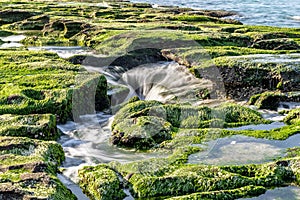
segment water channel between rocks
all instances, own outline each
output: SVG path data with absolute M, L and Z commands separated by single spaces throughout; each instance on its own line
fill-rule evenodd
M 66 159 L 62 166 L 65 169 L 62 175 L 58 175 L 61 181 L 76 194 L 79 199 L 88 199 L 74 182 L 77 182 L 77 170 L 83 166 L 88 165 L 93 165 L 103 162 L 117 161 L 122 163 L 154 157 L 163 157 L 168 156 L 155 153 L 147 153 L 125 150 L 109 145 L 110 127 L 109 123 L 113 120 L 113 115 L 102 113 L 96 113 L 98 114 L 82 116 L 81 123 L 70 122 L 57 126 L 63 133 L 59 141 L 62 145 L 66 155 Z M 238 135 L 219 139 L 218 140 L 199 145 L 206 148 L 206 150 L 189 156 L 189 163 L 218 164 L 236 164 L 259 163 L 265 162 L 284 155 L 285 149 L 300 145 L 300 133 L 283 141 L 260 139 Z M 145 65 L 142 70 L 131 74 L 127 72 L 127 77 L 112 74 L 103 68 L 98 68 L 86 66 L 87 71 L 97 71 L 106 74 L 109 83 L 114 84 L 119 84 L 126 86 L 130 85 L 129 90 L 130 90 L 128 98 L 135 95 L 141 96 L 145 99 L 160 99 L 159 92 L 153 92 L 158 90 L 155 85 L 143 85 L 133 86 L 129 84 L 131 79 L 135 83 L 144 80 L 144 84 L 147 75 L 151 76 L 152 70 L 145 71 Z M 29 50 L 46 50 L 58 53 L 59 57 L 66 58 L 78 54 L 92 54 L 92 51 L 79 47 L 30 47 Z M 280 193 L 290 195 L 292 199 L 299 199 L 300 191 L 299 187 L 285 187 L 267 191 L 265 194 L 252 199 L 282 199 Z M 242 129 L 265 130 L 285 126 L 280 122 L 276 122 L 266 125 L 253 125 L 236 128 L 238 130 Z M 263 117 L 275 120 L 283 119 L 276 113 L 268 113 L 264 112 Z M 160 83 L 166 79 L 153 75 L 154 79 L 148 80 L 152 83 Z M 187 80 L 191 80 L 192 88 L 197 87 L 204 82 L 198 82 L 188 77 Z M 159 68 L 156 70 L 161 70 L 167 67 L 170 67 L 170 63 L 158 63 Z M 170 85 L 166 87 L 173 88 L 179 87 L 178 85 Z M 122 79 L 122 82 L 117 83 L 115 79 Z M 298 104 L 289 104 L 293 107 L 298 106 Z M 138 74 L 143 77 L 131 77 Z M 133 199 L 130 195 L 126 200 Z M 206 87 L 210 84 L 205 82 Z M 165 93 L 167 91 L 161 90 Z

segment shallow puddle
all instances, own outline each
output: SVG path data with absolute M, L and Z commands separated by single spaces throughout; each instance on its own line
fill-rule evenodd
M 27 37 L 24 35 L 12 35 L 10 36 L 4 37 L 0 37 L 0 41 L 1 39 L 4 43 L 0 45 L 0 48 L 16 48 L 24 46 L 24 45 L 19 42 Z
M 238 135 L 218 139 L 198 146 L 207 148 L 205 151 L 196 153 L 189 156 L 188 163 L 198 164 L 199 163 L 203 164 L 216 165 L 230 165 L 232 164 L 239 165 L 257 163 L 261 163 L 270 161 L 284 155 L 287 148 L 295 147 L 300 145 L 300 134 L 292 136 L 287 139 L 282 141 L 278 140 L 270 140 L 244 136 Z
M 257 197 L 249 198 L 243 198 L 238 200 L 299 200 L 300 198 L 300 188 L 295 186 L 289 186 L 287 187 L 282 187 L 269 190 L 264 194 L 261 195 Z

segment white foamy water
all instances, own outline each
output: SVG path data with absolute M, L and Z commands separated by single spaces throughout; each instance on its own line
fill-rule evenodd
M 12 35 L 10 36 L 4 37 L 0 37 L 1 40 L 5 42 L 19 42 L 27 37 L 24 35 Z
M 129 88 L 129 93 L 124 98 L 124 102 L 134 96 L 138 96 L 140 99 L 149 100 L 157 100 L 163 102 L 191 103 L 192 104 L 199 101 L 197 94 L 200 89 L 207 89 L 211 91 L 213 86 L 211 81 L 208 80 L 195 78 L 185 67 L 173 62 L 159 62 L 139 66 L 128 71 L 120 70 L 118 66 L 109 68 L 105 67 L 96 67 L 86 66 L 86 69 L 90 71 L 97 71 L 105 74 L 109 82 L 114 85 L 122 85 Z
M 19 42 L 22 40 L 26 38 L 26 36 L 24 35 L 12 35 L 10 36 L 4 37 L 0 37 L 0 41 L 1 39 L 4 43 L 0 45 L 0 48 L 16 48 L 24 46 Z
M 300 16 L 292 16 L 291 18 L 294 20 L 300 21 Z
M 62 58 L 69 58 L 75 55 L 80 55 L 78 54 L 87 55 L 92 54 L 94 53 L 90 50 L 86 48 L 79 46 L 69 46 L 71 47 L 63 46 L 43 46 L 39 47 L 28 47 L 28 50 L 37 51 L 45 50 L 56 53 Z
M 109 123 L 109 119 L 113 116 L 102 113 L 99 113 L 95 115 L 91 115 L 81 116 L 85 119 L 80 121 L 80 123 L 68 122 L 62 125 L 58 125 L 58 127 L 63 133 L 63 134 L 59 141 L 63 148 L 66 156 L 66 160 L 64 162 L 62 166 L 65 170 L 63 172 L 64 175 L 72 180 L 72 181 L 77 182 L 77 171 L 84 166 L 89 165 L 94 165 L 98 163 L 107 163 L 111 161 L 117 161 L 122 163 L 139 160 L 145 159 L 153 157 L 165 157 L 166 155 L 155 153 L 146 153 L 140 152 L 133 150 L 129 150 L 121 149 L 111 145 L 109 142 L 109 138 L 111 134 Z

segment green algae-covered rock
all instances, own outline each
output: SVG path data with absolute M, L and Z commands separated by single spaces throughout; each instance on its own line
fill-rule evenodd
M 57 169 L 64 159 L 64 153 L 62 148 L 57 142 L 48 142 L 21 137 L 0 137 L 0 182 L 0 199 L 8 199 L 12 198 L 17 199 L 29 198 L 30 199 L 34 198 L 41 199 L 76 199 L 76 197 L 60 182 L 56 176 Z
M 39 16 L 34 16 L 19 22 L 16 22 L 9 25 L 7 25 L 7 29 L 8 28 L 12 30 L 43 30 L 44 26 L 49 23 L 50 17 L 47 15 L 37 15 Z
M 0 24 L 9 24 L 14 22 L 21 21 L 23 20 L 31 17 L 37 15 L 37 13 L 36 12 L 32 12 L 17 10 L 2 10 L 0 13 Z
M 255 95 L 250 98 L 249 103 L 250 105 L 254 105 L 258 107 L 260 109 L 264 109 L 277 110 L 277 109 L 279 106 L 280 100 L 282 99 L 283 95 L 279 92 L 263 92 L 265 93 Z
M 280 102 L 289 102 L 287 101 L 295 102 L 299 102 L 300 100 L 300 93 L 298 92 L 291 92 L 285 93 L 278 91 L 269 91 L 262 93 L 251 96 L 251 97 L 248 102 L 250 105 L 254 105 L 258 107 L 256 108 L 262 109 L 266 109 L 277 110 L 278 107 Z
M 122 189 L 122 185 L 120 181 L 116 172 L 111 169 L 106 165 L 97 165 L 99 166 L 91 167 L 83 167 L 85 168 L 79 170 L 80 185 L 84 192 L 92 199 L 106 200 L 117 199 L 123 199 L 126 195 Z
M 298 108 L 299 109 L 294 109 L 288 112 L 287 116 L 284 118 L 284 122 L 288 124 L 300 124 L 300 109 Z
M 153 116 L 142 116 L 137 118 L 129 119 L 125 119 L 121 122 L 116 125 L 112 134 L 111 140 L 112 144 L 114 144 L 118 146 L 133 147 L 137 149 L 146 149 L 157 146 L 157 145 L 166 140 L 171 139 L 171 133 L 172 125 L 168 122 L 161 118 Z
M 267 40 L 259 40 L 252 44 L 251 47 L 260 49 L 277 50 L 293 50 L 300 49 L 300 47 L 294 40 L 290 39 L 269 39 Z
M 27 137 L 35 139 L 50 140 L 58 140 L 59 134 L 56 128 L 56 117 L 51 114 L 44 114 L 22 115 L 13 115 L 7 114 L 5 115 L 0 115 L 0 135 L 5 136 L 10 136 Z
M 171 132 L 176 132 L 178 128 L 185 129 L 210 128 L 217 128 L 238 126 L 250 124 L 267 123 L 269 122 L 263 119 L 259 113 L 249 108 L 234 104 L 225 104 L 215 108 L 211 108 L 203 106 L 194 106 L 174 104 L 164 104 L 154 101 L 136 101 L 127 104 L 120 109 L 115 116 L 112 126 L 113 132 L 111 138 L 112 143 L 118 146 L 141 149 L 144 149 L 154 147 L 166 140 L 171 139 Z
M 153 198 L 164 199 L 197 199 L 201 198 L 208 199 L 231 199 L 257 196 L 264 193 L 268 189 L 275 187 L 279 187 L 294 183 L 298 185 L 298 164 L 299 157 L 295 157 L 280 159 L 273 162 L 262 164 L 239 165 L 221 166 L 213 166 L 189 164 L 184 164 L 186 161 L 182 155 L 176 153 L 168 158 L 157 158 L 122 164 L 118 163 L 110 163 L 109 166 L 113 167 L 118 173 L 124 177 L 123 181 L 136 199 L 149 199 Z M 94 185 L 100 182 L 103 183 L 103 178 L 94 175 L 92 179 L 87 179 L 83 172 L 87 174 L 93 173 L 97 175 L 100 169 L 103 175 L 107 165 L 100 165 L 96 167 L 87 167 L 81 170 L 81 175 L 85 181 L 82 187 L 86 189 L 86 184 Z M 102 187 L 97 191 L 101 191 L 108 188 L 105 184 L 97 184 Z M 189 155 L 193 152 L 188 150 L 185 154 Z M 110 188 L 110 192 L 115 192 L 114 188 Z M 111 178 L 104 179 L 108 182 Z
M 42 51 L 27 51 L 22 50 L 18 51 L 0 51 L 1 59 L 0 71 L 3 75 L 1 80 L 0 93 L 0 114 L 14 114 L 19 115 L 38 114 L 51 113 L 56 115 L 59 122 L 64 122 L 68 119 L 72 118 L 72 108 L 74 101 L 85 101 L 77 95 L 94 98 L 93 105 L 89 105 L 81 106 L 77 104 L 75 110 L 81 110 L 84 115 L 91 110 L 87 106 L 93 106 L 94 109 L 101 110 L 108 107 L 107 86 L 106 80 L 104 76 L 100 74 L 85 72 L 80 66 L 71 64 L 60 58 L 55 54 Z M 91 93 L 88 96 L 84 93 Z
M 215 59 L 215 64 L 220 70 L 221 75 L 222 75 L 226 92 L 229 97 L 236 98 L 245 99 L 250 96 L 254 94 L 261 93 L 265 91 L 279 89 L 283 91 L 297 91 L 299 88 L 299 63 L 297 59 L 300 55 L 297 54 L 293 55 L 256 55 L 236 57 L 224 57 Z

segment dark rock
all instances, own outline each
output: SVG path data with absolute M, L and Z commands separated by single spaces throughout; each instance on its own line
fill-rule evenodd
M 13 10 L 3 10 L 5 11 L 0 11 L 0 23 L 1 25 L 6 24 L 12 23 L 16 22 L 21 21 L 34 16 L 38 14 L 39 13 L 23 11 Z
M 293 40 L 291 39 L 287 39 L 283 38 L 281 39 L 273 39 L 259 40 L 254 42 L 251 46 L 253 48 L 271 50 L 295 50 L 300 49 L 300 46 Z
M 26 192 L 19 189 L 12 185 L 14 184 L 10 183 L 0 183 L 0 199 L 5 200 L 17 200 L 24 199 Z
M 21 30 L 42 30 L 44 27 L 44 25 L 49 23 L 50 19 L 51 18 L 47 15 L 40 15 L 38 16 L 34 16 L 29 18 L 25 20 L 20 22 L 16 22 L 16 23 L 10 25 L 10 28 Z
M 62 36 L 66 38 L 70 38 L 75 35 L 86 29 L 90 28 L 91 26 L 83 22 L 78 21 L 66 20 L 55 20 L 57 21 L 53 21 L 45 25 L 43 31 L 44 36 Z
M 289 165 L 289 161 L 280 160 L 282 161 L 278 161 L 277 160 L 276 165 L 284 167 L 288 167 Z

